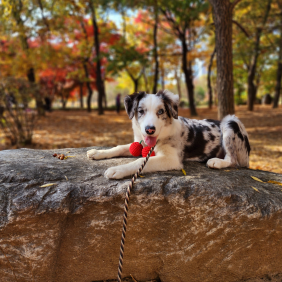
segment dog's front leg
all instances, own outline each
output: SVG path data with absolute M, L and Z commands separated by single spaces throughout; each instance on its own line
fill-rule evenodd
M 129 153 L 129 148 L 131 144 L 126 144 L 128 145 L 120 145 L 110 149 L 106 150 L 98 150 L 94 149 L 87 151 L 87 157 L 90 159 L 96 159 L 96 160 L 100 159 L 104 159 L 116 157 L 125 156 L 131 156 L 130 151 Z
M 163 155 L 159 156 L 155 156 L 150 158 L 142 172 L 153 172 L 160 171 L 177 170 L 182 168 L 182 163 L 180 162 L 178 157 L 173 156 L 167 157 Z M 128 176 L 134 175 L 136 172 L 144 162 L 145 158 L 140 158 L 133 162 L 127 164 L 114 167 L 112 167 L 106 170 L 105 174 L 104 174 L 106 178 L 113 179 L 120 179 L 125 177 Z

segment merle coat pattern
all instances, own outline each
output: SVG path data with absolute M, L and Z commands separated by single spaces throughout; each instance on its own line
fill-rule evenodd
M 221 122 L 216 120 L 207 119 L 203 120 L 198 120 L 190 119 L 178 116 L 178 109 L 179 97 L 166 90 L 160 91 L 156 94 L 147 94 L 144 92 L 135 93 L 126 97 L 124 102 L 127 113 L 132 122 L 132 126 L 134 134 L 134 141 L 137 142 L 144 140 L 145 145 L 155 146 L 155 150 L 156 156 L 149 159 L 143 171 L 148 172 L 174 170 L 183 169 L 183 160 L 206 162 L 208 167 L 217 169 L 237 166 L 244 167 L 248 167 L 249 163 L 249 159 L 250 147 L 247 133 L 244 126 L 235 115 L 227 115 Z M 143 162 L 144 158 L 139 158 L 131 163 L 106 169 L 105 177 L 113 179 L 119 179 L 134 174 Z M 99 150 L 93 149 L 86 152 L 89 159 L 102 159 L 123 156 L 130 156 L 129 150 L 130 144 L 118 146 L 108 150 Z

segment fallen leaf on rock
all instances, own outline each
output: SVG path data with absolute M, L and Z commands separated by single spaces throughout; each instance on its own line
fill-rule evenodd
M 250 177 L 257 181 L 264 183 L 263 181 L 256 177 L 252 176 Z
M 229 172 L 231 170 L 224 170 L 225 172 Z
M 66 175 L 65 177 L 68 182 L 68 179 Z
M 39 187 L 43 187 L 41 188 L 52 186 L 57 184 L 55 183 L 48 183 L 50 184 L 45 184 Z
M 282 186 L 282 183 L 277 181 L 270 180 L 266 183 L 268 183 L 276 184 Z
M 138 176 L 143 178 L 145 176 L 140 175 Z
M 69 158 L 74 158 L 76 156 L 66 156 Z
M 186 172 L 183 168 L 182 171 L 183 173 L 186 177 Z
M 259 192 L 260 191 L 256 188 L 252 186 L 251 186 L 255 191 Z

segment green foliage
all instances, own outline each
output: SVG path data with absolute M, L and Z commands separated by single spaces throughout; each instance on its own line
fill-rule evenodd
M 195 101 L 197 105 L 198 105 L 204 101 L 205 95 L 206 94 L 204 89 L 202 88 L 204 87 L 198 86 L 197 86 L 195 90 Z

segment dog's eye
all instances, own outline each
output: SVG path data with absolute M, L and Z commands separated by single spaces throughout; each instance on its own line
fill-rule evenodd
M 160 109 L 157 114 L 160 115 L 162 115 L 164 112 L 164 110 L 162 109 Z
M 139 111 L 138 109 L 138 112 L 141 116 L 142 115 L 144 114 L 144 110 L 140 109 Z

